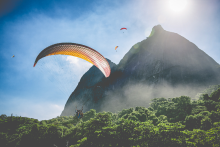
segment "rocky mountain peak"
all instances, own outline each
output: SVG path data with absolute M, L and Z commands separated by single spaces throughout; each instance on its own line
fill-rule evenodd
M 192 96 L 206 86 L 218 84 L 220 83 L 220 73 L 219 64 L 194 44 L 185 38 L 178 34 L 164 30 L 161 25 L 158 25 L 153 27 L 151 34 L 148 38 L 134 45 L 125 55 L 117 65 L 107 59 L 111 68 L 111 75 L 106 79 L 100 71 L 100 70 L 93 66 L 83 75 L 77 87 L 68 99 L 64 110 L 61 115 L 63 116 L 72 115 L 74 112 L 73 106 L 77 104 L 81 106 L 85 105 L 84 110 L 86 111 L 90 109 L 96 109 L 97 112 L 102 111 L 112 111 L 121 110 L 127 107 L 144 106 L 149 106 L 150 99 L 158 97 L 174 97 L 184 95 Z
M 163 32 L 164 31 L 165 31 L 162 27 L 161 25 L 157 25 L 153 27 L 151 33 L 149 37 L 152 37 L 153 35 L 157 35 Z

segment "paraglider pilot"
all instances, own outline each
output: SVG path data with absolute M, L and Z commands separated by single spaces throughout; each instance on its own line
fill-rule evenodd
M 75 111 L 78 118 L 82 118 L 83 116 L 83 111 L 82 113 L 83 109 L 83 105 L 82 108 L 82 110 L 77 110 L 77 106 Z

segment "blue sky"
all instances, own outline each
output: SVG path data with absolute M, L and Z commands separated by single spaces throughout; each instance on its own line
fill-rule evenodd
M 161 24 L 164 29 L 168 31 L 177 33 L 192 42 L 214 59 L 216 62 L 220 63 L 220 24 L 220 2 L 217 0 L 188 0 L 184 8 L 178 8 L 170 5 L 170 0 L 64 0 L 60 1 L 56 0 L 0 0 L 0 93 L 0 114 L 12 115 L 34 118 L 41 120 L 50 119 L 60 115 L 69 96 L 73 92 L 82 76 L 92 65 L 84 60 L 78 58 L 65 56 L 52 56 L 41 59 L 35 67 L 33 67 L 34 61 L 41 50 L 53 44 L 63 42 L 70 42 L 82 44 L 90 47 L 98 51 L 105 57 L 117 64 L 134 44 L 146 39 L 149 35 L 153 26 Z M 123 27 L 129 28 L 124 33 L 119 29 Z M 118 51 L 114 50 L 115 46 L 119 46 Z M 11 58 L 14 54 L 15 58 Z

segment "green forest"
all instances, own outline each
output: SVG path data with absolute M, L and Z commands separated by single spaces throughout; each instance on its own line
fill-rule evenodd
M 93 109 L 84 113 L 84 117 L 80 120 L 75 116 L 64 116 L 46 120 L 39 121 L 36 119 L 24 117 L 11 116 L 7 116 L 3 114 L 0 117 L 0 146 L 3 147 L 175 147 L 220 147 L 220 85 L 214 85 L 198 94 L 196 98 L 191 98 L 187 96 L 183 96 L 172 98 L 153 98 L 149 108 L 142 107 L 138 107 L 123 110 L 117 113 L 105 112 L 98 113 Z

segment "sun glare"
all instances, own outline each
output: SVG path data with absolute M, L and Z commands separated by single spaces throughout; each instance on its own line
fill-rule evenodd
M 189 0 L 169 0 L 169 5 L 171 10 L 175 12 L 179 12 L 184 10 L 187 4 L 187 1 Z

